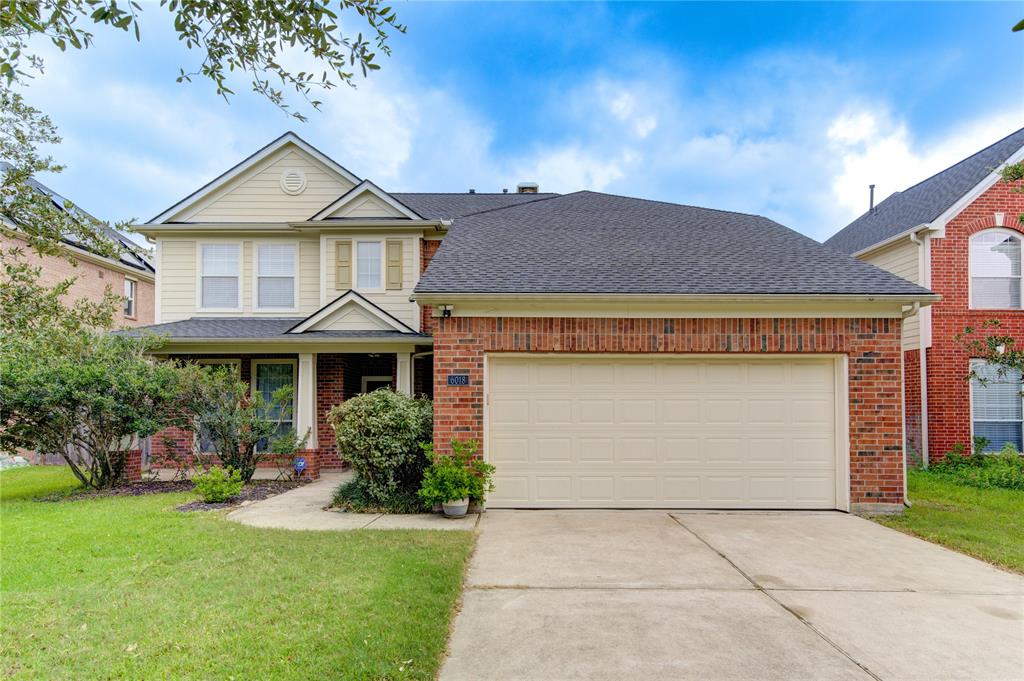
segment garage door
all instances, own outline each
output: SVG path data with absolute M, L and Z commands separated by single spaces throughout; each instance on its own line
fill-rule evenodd
M 741 359 L 682 356 L 528 355 L 489 355 L 487 365 L 486 457 L 496 466 L 496 491 L 488 498 L 491 507 L 742 508 L 836 508 L 837 379 L 835 358 L 795 358 L 776 355 Z

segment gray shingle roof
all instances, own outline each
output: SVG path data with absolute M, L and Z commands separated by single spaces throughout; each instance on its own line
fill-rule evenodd
M 390 195 L 404 204 L 426 219 L 453 219 L 485 211 L 547 199 L 559 195 L 552 193 L 522 194 L 512 193 L 411 193 L 391 192 Z
M 300 334 L 286 334 L 288 330 L 306 318 L 302 317 L 270 318 L 194 318 L 126 330 L 120 333 L 136 334 L 144 331 L 166 336 L 172 339 L 272 339 L 291 340 L 316 338 L 333 339 L 353 339 L 377 340 L 406 338 L 415 339 L 428 337 L 423 335 L 381 330 L 315 331 L 311 331 Z
M 415 290 L 419 293 L 570 293 L 641 294 L 788 294 L 929 295 L 928 291 L 897 276 L 833 250 L 764 217 L 584 191 L 523 205 L 457 219 Z
M 845 253 L 855 253 L 921 225 L 929 223 L 936 219 L 1016 152 L 1024 146 L 1024 128 L 1014 133 L 943 171 L 901 192 L 894 193 L 876 206 L 875 211 L 863 214 L 824 243 L 830 247 Z

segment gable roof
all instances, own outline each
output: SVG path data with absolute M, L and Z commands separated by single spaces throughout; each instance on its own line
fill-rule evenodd
M 856 253 L 912 229 L 932 222 L 940 217 L 973 189 L 990 177 L 996 169 L 1024 148 L 1024 127 L 1008 136 L 958 163 L 907 189 L 893 194 L 877 205 L 874 210 L 866 212 L 825 242 L 829 247 L 845 253 Z
M 117 258 L 122 265 L 150 274 L 155 274 L 155 267 L 145 255 L 142 248 L 133 242 L 120 232 L 103 222 L 102 230 L 107 238 L 121 246 L 121 250 Z M 33 177 L 29 177 L 26 183 L 48 197 L 56 208 L 65 213 L 73 212 L 97 222 L 102 222 L 46 185 L 40 182 Z M 62 240 L 67 244 L 91 253 L 91 250 L 71 235 L 65 235 Z M 0 171 L 7 171 L 13 169 L 12 164 L 0 160 Z
M 386 192 L 370 180 L 364 180 L 308 219 L 317 220 L 331 219 L 331 215 L 363 194 L 369 193 L 392 208 L 403 216 L 410 219 L 422 219 L 420 215 L 404 203 Z
M 457 219 L 415 289 L 416 293 L 467 293 L 755 295 L 774 294 L 931 296 L 930 292 L 895 275 L 830 249 L 769 219 L 759 216 L 583 191 Z
M 426 219 L 453 219 L 491 210 L 540 201 L 559 196 L 555 193 L 520 194 L 516 193 L 414 193 L 392 192 L 390 195 L 415 211 Z
M 361 179 L 304 140 L 292 131 L 288 131 L 238 163 L 223 173 L 151 219 L 148 223 L 159 223 L 167 220 L 188 206 L 197 203 L 220 189 L 232 180 L 289 144 L 294 145 L 353 184 L 359 184 Z
M 350 289 L 307 317 L 300 320 L 286 331 L 290 334 L 307 333 L 318 330 L 319 324 L 330 318 L 347 306 L 355 306 L 368 313 L 371 318 L 391 330 L 406 333 L 417 333 L 412 328 L 363 296 L 355 290 Z
M 194 342 L 204 340 L 256 340 L 307 341 L 321 339 L 362 341 L 369 340 L 375 341 L 413 339 L 418 343 L 430 341 L 430 336 L 414 333 L 380 330 L 340 330 L 312 331 L 300 334 L 289 334 L 288 330 L 304 319 L 296 317 L 270 318 L 212 318 L 194 317 L 187 319 L 112 332 L 116 334 L 136 336 L 151 333 L 161 335 L 172 341 L 185 340 Z

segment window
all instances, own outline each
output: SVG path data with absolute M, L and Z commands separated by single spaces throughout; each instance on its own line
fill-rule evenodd
M 214 310 L 218 309 L 235 310 L 241 307 L 239 278 L 240 264 L 240 244 L 201 244 L 201 282 L 200 305 L 202 309 Z
M 295 244 L 257 244 L 256 249 L 257 257 L 256 308 L 261 309 L 292 309 L 296 308 L 295 293 L 295 270 L 296 248 Z
M 388 388 L 392 386 L 393 376 L 387 375 L 389 376 L 363 376 L 361 379 L 361 393 L 368 393 L 381 388 Z
M 1007 371 L 1000 373 L 1000 369 L 981 360 L 974 360 L 971 365 L 975 375 L 971 381 L 971 392 L 973 431 L 974 437 L 983 437 L 989 440 L 988 451 L 998 451 L 1007 443 L 1012 443 L 1020 450 L 1024 449 L 1024 432 L 1022 432 L 1022 414 L 1024 414 L 1024 399 L 1022 399 L 1022 374 L 1018 371 Z
M 214 452 L 216 448 L 209 430 L 201 422 L 195 433 L 197 449 L 201 453 L 209 453 Z M 214 367 L 227 367 L 232 369 L 236 376 L 240 374 L 240 360 L 236 358 L 225 359 L 219 358 L 202 358 L 195 361 L 197 364 Z
M 130 318 L 135 318 L 136 300 L 136 292 L 137 282 L 126 278 L 124 282 L 124 316 Z
M 253 392 L 261 394 L 265 402 L 269 404 L 275 391 L 286 386 L 295 386 L 296 366 L 295 360 L 253 360 L 252 369 Z M 286 433 L 294 427 L 294 393 L 292 399 L 288 405 L 286 418 L 282 420 L 278 434 Z M 268 410 L 266 417 L 276 421 L 280 414 L 280 406 Z M 266 449 L 268 443 L 264 441 L 257 446 L 261 450 Z
M 356 255 L 357 289 L 379 289 L 383 288 L 381 279 L 382 275 L 382 244 L 378 241 L 357 242 Z
M 970 239 L 971 307 L 977 309 L 1021 309 L 1021 242 L 1019 236 L 1003 230 L 992 230 L 979 233 Z

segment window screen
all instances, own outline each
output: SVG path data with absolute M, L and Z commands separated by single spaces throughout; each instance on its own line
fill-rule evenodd
M 980 309 L 1021 309 L 1021 242 L 1015 237 L 1002 232 L 984 232 L 973 237 L 970 242 L 971 273 L 972 277 L 972 307 Z
M 987 448 L 991 451 L 998 451 L 1007 443 L 1013 443 L 1020 451 L 1024 446 L 1022 427 L 1022 377 L 1020 371 L 1006 371 L 1002 375 L 996 366 L 979 361 L 972 364 L 976 378 L 972 378 L 972 400 L 973 430 L 975 436 L 987 438 L 990 442 Z
M 377 289 L 382 288 L 381 277 L 381 262 L 382 254 L 380 242 L 357 242 L 357 287 L 364 289 Z
M 239 307 L 239 272 L 240 248 L 238 244 L 203 244 L 201 255 L 202 281 L 201 306 L 206 309 L 233 308 Z
M 295 307 L 295 244 L 259 244 L 257 248 L 257 308 L 282 308 L 289 309 Z

